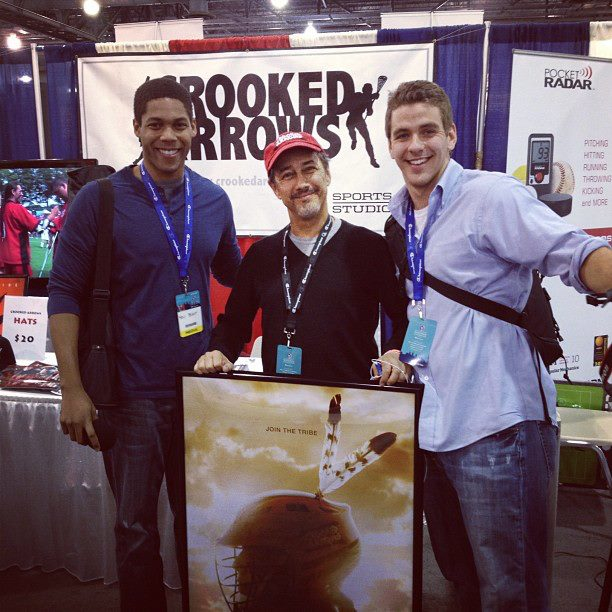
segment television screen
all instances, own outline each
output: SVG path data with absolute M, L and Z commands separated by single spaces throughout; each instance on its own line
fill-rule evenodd
M 70 170 L 85 166 L 96 165 L 97 159 L 66 160 L 50 159 L 44 160 L 0 161 L 0 197 L 9 181 L 18 183 L 22 189 L 21 204 L 33 215 L 39 219 L 39 225 L 29 234 L 32 274 L 30 286 L 33 290 L 39 285 L 44 284 L 46 290 L 46 280 L 49 276 L 52 265 L 54 244 L 58 234 L 58 217 L 62 217 L 65 211 L 65 202 L 56 192 L 53 184 L 56 179 L 68 180 L 67 174 Z

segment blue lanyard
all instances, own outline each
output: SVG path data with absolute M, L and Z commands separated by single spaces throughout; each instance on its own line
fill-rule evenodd
M 424 236 L 425 232 L 423 231 L 419 239 L 416 239 L 416 222 L 413 204 L 409 199 L 407 203 L 405 222 L 405 231 L 407 258 L 411 273 L 413 288 L 413 301 L 424 302 L 424 277 L 425 273 L 424 264 L 424 249 L 425 251 Z
M 144 163 L 140 163 L 140 169 L 143 182 L 152 200 L 170 246 L 178 263 L 180 280 L 184 291 L 187 292 L 188 274 L 188 269 L 192 248 L 193 216 L 193 196 L 191 186 L 190 170 L 185 166 L 184 179 L 185 213 L 184 238 L 182 248 L 179 244 L 173 229 L 167 212 L 162 203 L 162 198 L 157 186 L 146 169 Z

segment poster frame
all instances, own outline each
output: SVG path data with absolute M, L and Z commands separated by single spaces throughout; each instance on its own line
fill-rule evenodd
M 194 378 L 202 379 L 202 384 L 206 384 L 205 380 L 228 379 L 287 385 L 288 389 L 296 385 L 314 386 L 327 388 L 334 387 L 345 389 L 360 389 L 384 393 L 406 393 L 414 396 L 414 415 L 413 450 L 414 454 L 413 469 L 413 488 L 412 509 L 413 513 L 412 538 L 412 612 L 422 612 L 423 553 L 423 500 L 424 456 L 419 447 L 418 432 L 419 417 L 424 387 L 420 384 L 404 384 L 392 386 L 382 386 L 375 384 L 350 383 L 304 379 L 297 377 L 272 376 L 238 371 L 228 374 L 218 374 L 200 375 L 193 372 L 177 370 L 176 375 L 177 404 L 183 444 L 180 454 L 182 461 L 181 469 L 187 483 L 185 433 L 184 380 Z M 186 583 L 182 590 L 182 612 L 190 612 L 189 591 L 189 560 L 187 546 L 189 535 L 189 526 L 187 522 L 187 495 L 185 486 L 182 490 L 181 510 L 182 514 L 180 518 L 186 527 L 185 549 L 177 551 L 177 558 L 181 557 L 186 569 Z

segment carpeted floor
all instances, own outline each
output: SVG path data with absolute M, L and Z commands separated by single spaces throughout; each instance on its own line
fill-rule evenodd
M 559 490 L 554 562 L 553 607 L 554 612 L 596 611 L 599 604 L 605 569 L 612 539 L 612 499 L 605 490 L 562 486 Z M 0 612 L 110 612 L 118 609 L 118 585 L 104 586 L 101 581 L 82 583 L 63 570 L 45 574 L 37 568 L 26 571 L 10 568 L 0 573 Z M 458 612 L 452 589 L 442 576 L 435 562 L 425 529 L 423 564 L 423 611 L 428 612 Z M 181 592 L 167 589 L 168 612 L 182 611 Z

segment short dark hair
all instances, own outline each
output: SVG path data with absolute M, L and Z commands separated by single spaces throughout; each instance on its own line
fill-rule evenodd
M 155 99 L 166 98 L 179 100 L 183 105 L 190 119 L 194 118 L 191 96 L 188 90 L 180 84 L 173 78 L 166 76 L 160 78 L 150 79 L 138 87 L 134 96 L 134 118 L 140 124 L 148 102 Z
M 326 173 L 329 173 L 329 158 L 327 154 L 323 151 L 310 151 L 318 157 L 322 164 Z M 274 179 L 275 172 L 276 162 L 275 162 L 268 173 L 268 179 L 271 183 Z M 306 147 L 302 147 L 303 150 L 308 151 L 310 150 Z
M 393 111 L 402 106 L 417 103 L 426 103 L 438 108 L 440 111 L 443 129 L 448 133 L 453 124 L 453 117 L 451 104 L 447 94 L 439 85 L 430 81 L 422 80 L 416 80 L 407 82 L 401 83 L 389 96 L 385 120 L 385 131 L 388 140 L 391 136 L 391 117 Z
M 46 197 L 50 197 L 54 195 L 57 190 L 60 186 L 65 184 L 68 188 L 68 177 L 64 175 L 56 175 L 46 182 L 47 187 L 45 193 Z
M 51 181 L 49 185 L 50 189 L 53 191 L 57 189 L 59 187 L 64 184 L 67 186 L 68 184 L 68 180 L 67 176 L 55 176 Z

